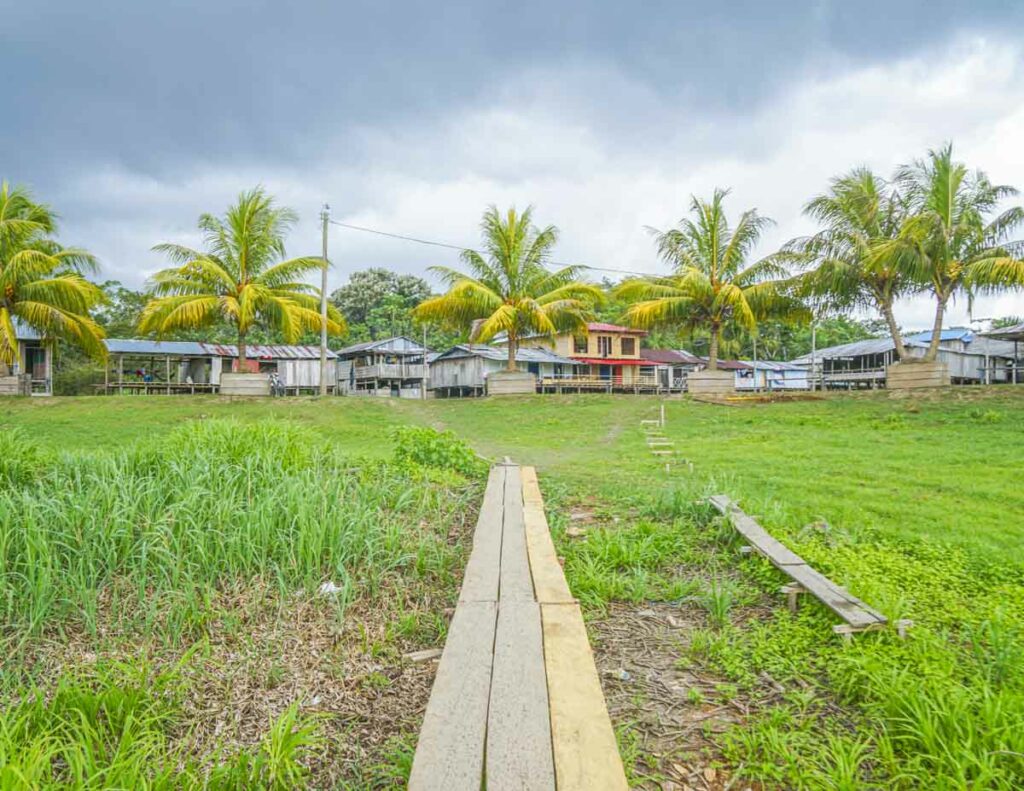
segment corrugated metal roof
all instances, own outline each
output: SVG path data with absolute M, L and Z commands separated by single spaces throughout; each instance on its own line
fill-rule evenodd
M 983 335 L 994 338 L 1001 338 L 1005 340 L 1024 340 L 1024 322 L 1010 327 L 1001 328 L 997 330 L 991 330 Z
M 640 356 L 642 360 L 671 365 L 688 364 L 700 364 L 702 361 L 698 358 L 682 350 L 660 349 L 640 349 Z
M 587 324 L 588 332 L 618 332 L 644 335 L 648 335 L 647 331 L 614 324 L 599 322 L 592 322 Z
M 390 349 L 400 354 L 422 354 L 424 350 L 423 346 L 407 336 L 395 336 L 390 338 L 373 341 L 368 341 L 351 345 L 337 351 L 338 357 L 344 357 L 371 350 L 380 349 L 386 349 L 390 346 L 398 346 L 394 343 L 399 340 L 406 341 L 413 349 Z
M 890 337 L 882 338 L 868 339 L 824 348 L 816 350 L 814 356 L 816 360 L 863 356 L 868 355 L 882 354 L 894 350 L 895 345 Z M 809 364 L 812 356 L 808 353 L 789 362 L 797 364 Z M 917 342 L 913 342 L 907 339 L 904 344 L 918 346 L 924 345 Z
M 14 327 L 16 340 L 41 340 L 41 335 L 33 328 L 14 317 L 12 322 Z
M 106 339 L 105 343 L 109 352 L 119 354 L 162 355 L 208 357 L 226 357 L 233 358 L 238 356 L 237 346 L 232 345 L 185 341 L 156 341 L 141 339 Z M 247 346 L 246 354 L 249 359 L 319 359 L 319 347 L 311 346 L 267 345 L 252 344 Z M 337 354 L 328 349 L 328 359 L 335 359 Z
M 733 360 L 723 360 L 719 359 L 717 363 L 718 368 L 722 370 L 748 370 L 752 367 L 743 361 Z M 702 362 L 707 362 L 707 358 L 702 358 Z
M 460 344 L 437 356 L 436 360 L 466 356 L 477 356 L 496 361 L 505 361 L 508 357 L 508 349 L 480 344 Z M 516 362 L 523 362 L 551 363 L 576 366 L 583 364 L 574 360 L 566 358 L 545 349 L 519 347 L 516 352 Z
M 958 340 L 968 343 L 972 341 L 974 334 L 969 328 L 948 328 L 940 331 L 940 342 Z M 907 340 L 922 343 L 930 343 L 933 335 L 933 331 L 932 330 L 916 333 L 907 336 Z
M 800 371 L 805 370 L 799 366 L 789 362 L 762 360 L 757 360 L 756 363 L 753 361 L 742 361 L 749 367 L 758 370 L 781 371 Z

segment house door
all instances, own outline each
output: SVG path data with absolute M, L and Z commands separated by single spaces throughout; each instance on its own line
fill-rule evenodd
M 535 375 L 539 375 L 540 371 L 540 367 L 539 363 L 533 362 L 529 362 L 527 366 L 528 372 Z
M 600 379 L 605 380 L 610 380 L 612 377 L 612 373 L 613 367 L 609 365 L 599 365 L 599 375 Z

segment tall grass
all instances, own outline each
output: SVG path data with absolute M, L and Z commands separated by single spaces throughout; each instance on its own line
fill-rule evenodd
M 258 577 L 285 590 L 312 589 L 327 579 L 349 589 L 353 580 L 370 590 L 391 572 L 411 566 L 421 573 L 450 573 L 455 558 L 435 524 L 466 503 L 450 488 L 412 483 L 417 472 L 409 465 L 370 463 L 355 466 L 305 431 L 282 423 L 243 425 L 221 420 L 191 424 L 152 444 L 101 455 L 62 455 L 45 467 L 34 462 L 39 454 L 22 440 L 0 470 L 8 479 L 0 494 L 0 614 L 9 631 L 34 634 L 50 625 L 71 622 L 95 629 L 100 607 L 144 621 L 167 604 L 184 609 L 224 581 Z M 436 527 L 419 528 L 424 519 Z

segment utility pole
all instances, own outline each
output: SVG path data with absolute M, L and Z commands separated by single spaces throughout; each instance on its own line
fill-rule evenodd
M 428 374 L 427 351 L 427 327 L 425 321 L 422 329 L 423 339 L 422 368 L 421 391 L 421 400 L 426 400 L 427 396 Z
M 324 203 L 321 213 L 322 233 L 322 267 L 320 311 L 321 317 L 320 360 L 320 381 L 319 390 L 320 396 L 327 396 L 327 318 L 328 314 L 327 305 L 328 233 L 329 212 L 330 208 L 328 204 Z
M 811 379 L 811 388 L 812 392 L 818 389 L 816 382 L 816 321 L 812 320 L 811 325 L 811 363 L 810 367 Z

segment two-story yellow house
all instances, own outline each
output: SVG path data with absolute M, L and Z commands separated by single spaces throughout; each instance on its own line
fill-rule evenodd
M 584 363 L 586 367 L 573 372 L 573 376 L 607 380 L 615 384 L 631 385 L 638 380 L 640 366 L 644 364 L 640 356 L 641 339 L 647 335 L 647 331 L 607 323 L 593 322 L 588 324 L 588 335 L 580 337 L 567 333 L 556 336 L 553 342 L 538 338 L 523 339 L 522 345 L 554 349 L 555 353 Z

